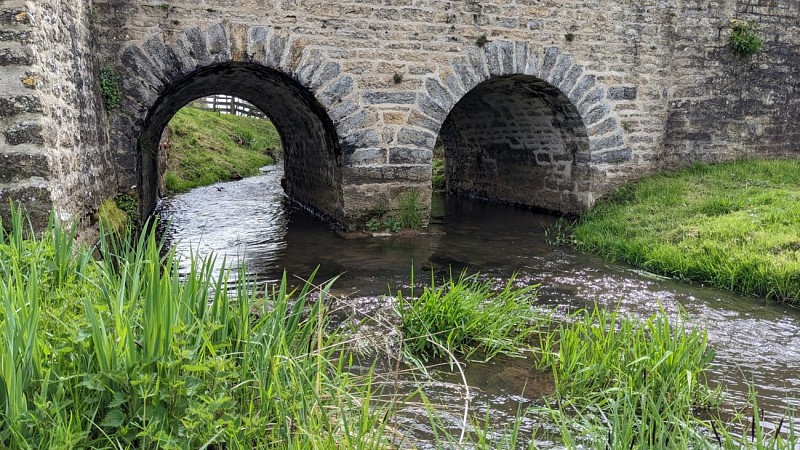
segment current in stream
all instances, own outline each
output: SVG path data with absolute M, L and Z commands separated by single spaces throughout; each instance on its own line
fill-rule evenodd
M 520 284 L 540 284 L 539 302 L 565 313 L 595 304 L 645 318 L 662 307 L 672 314 L 684 309 L 693 324 L 707 328 L 710 344 L 716 352 L 709 382 L 724 385 L 729 393 L 724 405 L 731 410 L 746 404 L 750 386 L 758 392 L 759 404 L 770 421 L 800 407 L 800 310 L 784 305 L 660 277 L 630 267 L 548 244 L 544 230 L 557 220 L 552 216 L 497 204 L 440 196 L 434 198 L 431 225 L 426 234 L 410 237 L 370 238 L 347 238 L 329 229 L 327 225 L 307 212 L 291 205 L 285 198 L 280 183 L 282 168 L 269 166 L 260 176 L 200 188 L 164 200 L 160 207 L 161 221 L 170 223 L 166 237 L 184 256 L 214 253 L 220 265 L 223 260 L 235 267 L 244 260 L 249 276 L 262 283 L 279 280 L 284 270 L 298 282 L 318 267 L 317 282 L 339 276 L 334 287 L 336 294 L 368 303 L 410 285 L 412 269 L 418 278 L 430 279 L 421 266 L 431 264 L 436 268 L 452 267 L 453 274 L 465 269 L 501 283 L 515 273 Z M 525 407 L 547 390 L 547 382 L 532 370 L 530 360 L 497 360 L 487 365 L 467 364 L 467 377 L 474 390 L 471 405 L 479 418 L 488 410 L 496 422 L 511 420 L 521 403 Z M 464 398 L 460 378 L 448 372 L 440 374 L 441 381 L 425 387 L 427 395 L 443 405 L 443 421 L 452 421 L 454 429 L 459 426 Z M 400 416 L 424 437 L 428 423 L 423 411 L 411 405 Z M 559 447 L 544 435 L 537 447 Z M 524 429 L 547 425 L 526 422 Z

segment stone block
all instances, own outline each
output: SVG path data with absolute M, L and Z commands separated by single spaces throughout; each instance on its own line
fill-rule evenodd
M 637 88 L 634 86 L 613 86 L 608 89 L 607 98 L 611 100 L 635 100 L 637 97 Z
M 385 104 L 411 104 L 415 102 L 417 96 L 415 92 L 377 91 L 367 91 L 362 94 L 362 100 L 366 105 Z
M 405 127 L 399 131 L 397 142 L 401 145 L 409 145 L 421 148 L 430 149 L 434 147 L 436 139 L 435 135 L 425 130 L 411 127 Z
M 377 148 L 365 148 L 363 149 L 357 149 L 345 157 L 344 164 L 347 166 L 370 165 L 381 165 L 387 163 L 387 152 L 385 149 Z
M 631 159 L 632 154 L 632 150 L 628 147 L 597 153 L 593 153 L 591 159 L 591 163 L 604 164 L 616 164 L 628 161 Z
M 34 59 L 32 54 L 29 50 L 21 48 L 16 49 L 6 48 L 0 48 L 0 67 L 7 66 L 28 66 L 34 63 Z
M 430 164 L 432 157 L 432 150 L 424 149 L 413 147 L 394 147 L 389 149 L 389 164 Z
M 2 153 L 0 156 L 0 183 L 4 184 L 17 182 L 32 177 L 40 177 L 44 179 L 49 179 L 51 175 L 49 162 L 47 156 L 43 153 Z
M 43 145 L 45 141 L 43 135 L 43 127 L 39 122 L 31 121 L 21 121 L 10 126 L 4 133 L 7 144 L 14 146 L 17 145 L 26 144 Z
M 21 206 L 32 226 L 36 230 L 43 230 L 47 227 L 51 210 L 53 207 L 53 202 L 51 192 L 44 182 L 27 183 L 0 188 L 0 204 L 5 205 L 12 203 Z M 10 223 L 10 209 L 7 207 L 0 208 L 0 213 L 3 223 Z
M 329 108 L 335 105 L 353 91 L 354 83 L 352 77 L 348 75 L 340 78 L 334 82 L 318 94 L 318 100 L 324 107 Z
M 25 113 L 42 113 L 42 106 L 39 97 L 34 95 L 19 95 L 17 96 L 5 97 L 0 97 L 0 118 L 6 118 Z

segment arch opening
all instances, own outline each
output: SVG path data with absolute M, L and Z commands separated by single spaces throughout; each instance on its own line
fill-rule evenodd
M 141 174 L 140 195 L 144 214 L 148 215 L 153 211 L 158 200 L 160 177 L 160 165 L 158 147 L 163 131 L 172 117 L 183 107 L 194 100 L 211 95 L 227 95 L 243 99 L 262 111 L 272 121 L 280 135 L 283 151 L 286 194 L 306 207 L 336 222 L 342 221 L 341 152 L 335 128 L 324 109 L 307 89 L 285 74 L 257 64 L 247 63 L 225 63 L 199 69 L 168 87 L 160 96 L 148 115 L 138 142 L 141 159 Z
M 460 99 L 451 110 L 440 129 L 439 139 L 444 148 L 446 189 L 448 193 L 562 213 L 579 213 L 584 207 L 580 192 L 587 192 L 590 144 L 585 127 L 578 110 L 561 91 L 552 85 L 535 77 L 526 75 L 512 75 L 493 78 L 479 84 Z

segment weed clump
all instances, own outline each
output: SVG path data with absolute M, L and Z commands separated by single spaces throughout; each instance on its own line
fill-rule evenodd
M 100 69 L 99 80 L 101 97 L 107 110 L 112 110 L 117 108 L 121 101 L 121 95 L 119 91 L 119 75 L 113 67 L 109 65 L 105 65 Z
M 97 213 L 99 223 L 104 230 L 117 235 L 123 235 L 130 224 L 129 216 L 126 212 L 119 208 L 114 199 L 106 199 L 101 204 Z
M 479 351 L 487 360 L 499 354 L 518 355 L 529 339 L 547 323 L 547 314 L 537 311 L 534 306 L 538 285 L 515 288 L 513 278 L 499 291 L 494 291 L 490 283 L 478 280 L 477 275 L 467 276 L 463 275 L 457 279 L 451 279 L 441 286 L 432 285 L 424 288 L 422 293 L 416 299 L 412 291 L 410 299 L 400 295 L 397 302 L 397 311 L 402 320 L 402 331 L 405 343 L 404 351 L 408 359 L 425 361 L 433 357 L 446 358 L 447 354 L 444 349 L 458 355 L 469 357 Z
M 763 40 L 758 34 L 754 23 L 744 21 L 732 20 L 732 30 L 729 41 L 729 45 L 736 54 L 742 57 L 749 56 L 759 52 L 763 45 Z
M 402 193 L 398 198 L 398 219 L 401 227 L 408 229 L 417 229 L 422 227 L 422 208 L 420 198 L 420 192 L 415 189 L 411 189 Z

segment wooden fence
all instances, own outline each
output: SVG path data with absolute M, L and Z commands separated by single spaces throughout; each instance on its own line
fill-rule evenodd
M 203 97 L 192 102 L 191 106 L 203 109 L 210 110 L 225 114 L 231 114 L 239 116 L 244 116 L 262 118 L 266 118 L 265 114 L 260 110 L 248 102 L 236 97 L 224 95 L 212 95 L 214 96 Z

